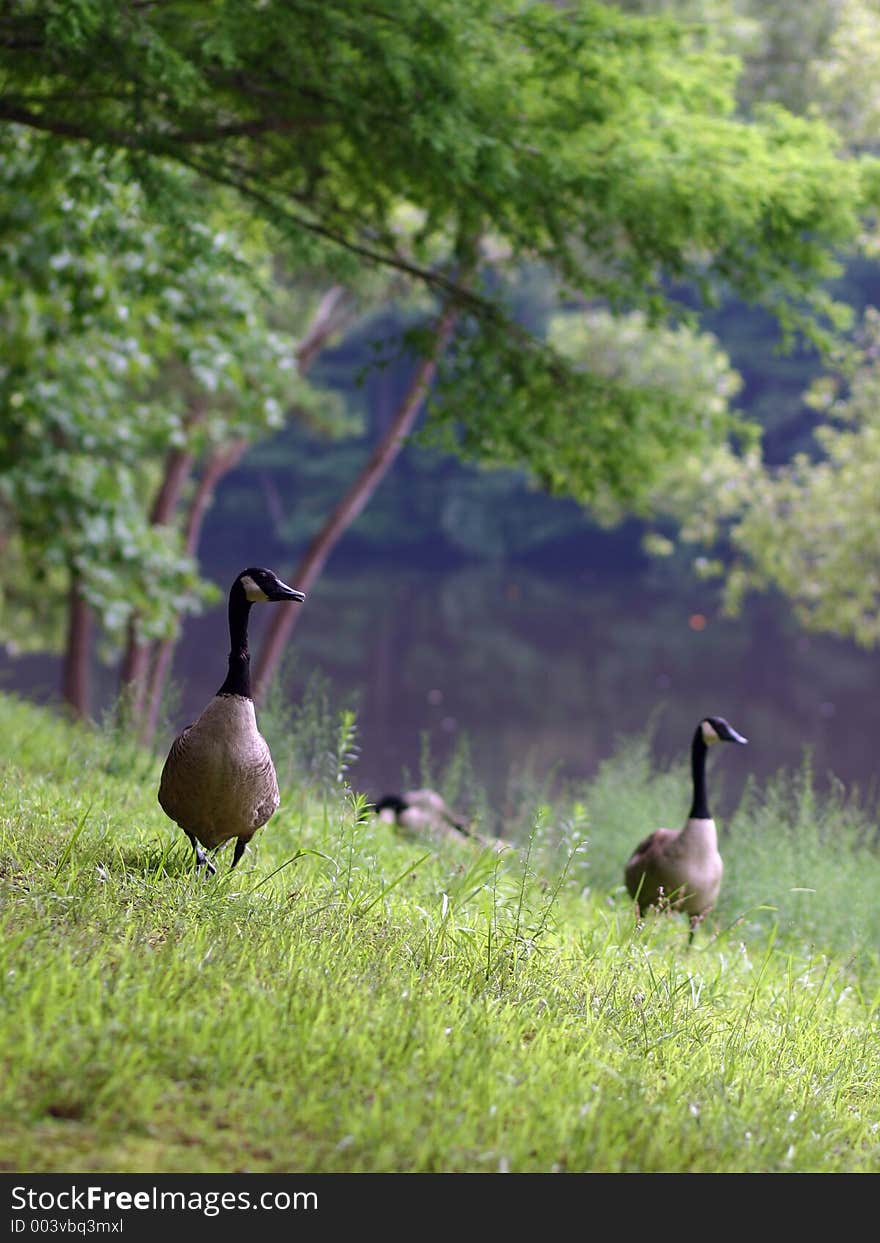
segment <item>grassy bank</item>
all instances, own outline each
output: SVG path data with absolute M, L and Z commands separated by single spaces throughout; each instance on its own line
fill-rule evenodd
M 620 882 L 623 861 L 640 834 L 686 814 L 683 771 L 653 772 L 645 744 L 625 744 L 590 784 L 554 806 L 526 808 L 514 830 L 520 847 L 499 857 L 463 843 L 430 854 L 366 815 L 327 762 L 321 780 L 285 759 L 282 807 L 232 874 L 225 853 L 213 880 L 194 873 L 189 845 L 155 803 L 160 763 L 113 732 L 78 729 L 11 697 L 0 699 L 3 772 L 0 794 L 0 1043 L 2 1047 L 0 1169 L 15 1171 L 880 1171 L 880 1060 L 877 1056 L 880 983 L 879 867 L 873 816 L 840 793 L 817 797 L 808 770 L 747 793 L 723 832 L 726 879 L 719 906 L 688 952 L 685 920 L 655 916 L 638 925 Z M 269 736 L 279 756 L 286 740 Z

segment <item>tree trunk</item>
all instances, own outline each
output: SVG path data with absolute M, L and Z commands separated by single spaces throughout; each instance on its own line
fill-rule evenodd
M 67 632 L 62 677 L 62 696 L 75 717 L 81 719 L 88 719 L 90 706 L 90 665 L 93 616 L 81 593 L 78 580 L 74 573 L 68 595 L 68 609 Z
M 316 581 L 333 549 L 365 507 L 398 455 L 416 420 L 435 376 L 439 361 L 453 333 L 459 314 L 458 308 L 450 303 L 437 320 L 430 352 L 419 362 L 400 407 L 362 470 L 309 546 L 298 567 L 289 580 L 291 585 L 307 593 Z M 256 664 L 253 687 L 254 700 L 261 699 L 279 664 L 284 647 L 301 613 L 298 608 L 273 609 Z
M 151 643 L 138 640 L 135 621 L 130 619 L 127 629 L 126 646 L 120 671 L 120 708 L 125 721 L 135 723 L 141 720 L 150 664 Z
M 140 741 L 145 745 L 150 746 L 157 731 L 162 696 L 170 670 L 176 640 L 171 638 L 162 639 L 156 646 L 149 678 L 149 685 L 143 709 Z

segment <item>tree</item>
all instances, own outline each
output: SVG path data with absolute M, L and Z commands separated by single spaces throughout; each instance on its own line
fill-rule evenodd
M 122 669 L 123 686 L 128 689 L 129 701 L 126 707 L 139 724 L 142 742 L 150 742 L 155 734 L 163 695 L 170 672 L 174 641 L 185 611 L 178 610 L 175 633 L 149 644 L 140 640 L 132 622 Z M 212 497 L 221 480 L 239 463 L 250 446 L 250 438 L 240 433 L 211 448 L 183 518 L 183 547 L 188 556 L 196 558 L 204 519 Z M 344 308 L 345 292 L 340 286 L 331 286 L 320 300 L 306 331 L 293 350 L 299 376 L 305 375 L 315 357 L 352 313 Z M 170 449 L 167 455 L 165 473 L 153 503 L 151 520 L 156 526 L 174 521 L 187 477 L 193 469 L 196 455 L 187 447 Z M 324 434 L 339 432 L 344 423 L 342 419 L 329 420 L 325 417 L 317 421 Z
M 263 307 L 259 250 L 211 227 L 209 219 L 164 223 L 126 169 L 125 157 L 65 147 L 9 125 L 0 130 L 3 188 L 7 211 L 0 268 L 4 346 L 0 374 L 0 510 L 13 555 L 6 586 L 19 574 L 33 583 L 35 565 L 49 572 L 49 584 L 41 582 L 40 607 L 45 611 L 54 581 L 69 601 L 64 696 L 79 716 L 88 712 L 89 613 L 97 613 L 106 636 L 119 638 L 128 625 L 143 642 L 168 634 L 180 612 L 196 608 L 204 595 L 193 557 L 180 538 L 168 492 L 181 489 L 181 473 L 161 472 L 162 456 L 197 458 L 231 437 L 250 438 L 280 425 L 290 404 L 310 399 L 295 367 L 295 338 L 270 328 Z M 17 637 L 22 618 L 6 616 L 6 627 Z M 154 487 L 164 499 L 151 507 L 148 502 Z M 168 174 L 183 186 L 190 174 Z
M 309 591 L 320 574 L 336 544 L 367 503 L 379 482 L 389 469 L 414 425 L 437 370 L 438 362 L 453 335 L 457 319 L 457 310 L 450 304 L 443 309 L 433 328 L 431 341 L 415 371 L 406 394 L 396 414 L 379 443 L 340 501 L 311 542 L 293 577 L 301 584 L 300 590 Z M 254 693 L 258 698 L 264 694 L 280 661 L 284 646 L 296 623 L 295 610 L 284 610 L 282 616 L 270 618 L 255 670 Z
M 854 335 L 826 359 L 826 369 L 803 394 L 803 406 L 814 414 L 808 447 L 780 465 L 767 461 L 765 447 L 753 439 L 721 446 L 710 456 L 687 455 L 677 462 L 648 505 L 677 523 L 677 530 L 651 531 L 645 543 L 658 554 L 672 554 L 677 539 L 700 577 L 720 583 L 723 610 L 736 616 L 748 592 L 776 590 L 789 601 L 800 624 L 808 630 L 835 634 L 872 648 L 880 637 L 880 573 L 876 551 L 880 537 L 876 497 L 880 460 L 877 406 L 880 395 L 880 311 L 868 305 Z M 725 12 L 727 22 L 708 22 L 716 40 L 736 39 L 746 62 L 739 99 L 752 110 L 770 97 L 797 111 L 830 119 L 850 149 L 875 145 L 880 104 L 880 4 L 875 0 L 828 0 L 797 12 L 783 2 L 757 3 L 753 0 L 718 0 L 710 16 Z M 645 0 L 627 7 L 671 11 L 681 18 L 707 17 L 707 8 L 682 0 Z M 877 234 L 868 224 L 860 239 L 860 254 L 876 262 Z M 747 23 L 729 21 L 734 12 Z
M 773 468 L 764 462 L 758 445 L 739 455 L 730 446 L 717 450 L 710 460 L 688 457 L 668 479 L 656 506 L 680 523 L 678 537 L 684 546 L 697 546 L 693 566 L 701 577 L 720 581 L 724 610 L 736 616 L 748 591 L 776 589 L 789 600 L 799 621 L 808 630 L 833 633 L 871 648 L 880 638 L 880 512 L 876 503 L 880 468 L 880 312 L 869 307 L 854 345 L 839 352 L 837 372 L 829 371 L 814 383 L 806 399 L 825 416 L 815 432 L 815 453 L 798 453 L 791 462 Z M 672 543 L 653 543 L 656 551 L 672 552 Z
M 853 148 L 876 148 L 880 106 L 880 4 L 875 0 L 826 0 L 795 10 L 783 0 L 746 0 L 743 5 L 751 19 L 753 34 L 744 50 L 745 66 L 740 95 L 745 99 L 776 100 L 798 114 L 820 116 L 829 121 Z

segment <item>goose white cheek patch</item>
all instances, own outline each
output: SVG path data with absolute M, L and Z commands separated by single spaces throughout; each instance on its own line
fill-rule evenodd
M 240 580 L 248 601 L 252 602 L 265 602 L 269 599 L 253 579 L 248 575 L 243 575 Z
M 709 744 L 718 742 L 720 740 L 719 736 L 711 724 L 707 721 L 702 721 L 702 734 L 705 743 Z

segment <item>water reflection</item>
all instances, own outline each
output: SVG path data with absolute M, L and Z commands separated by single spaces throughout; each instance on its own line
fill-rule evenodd
M 750 738 L 750 746 L 727 756 L 712 781 L 720 799 L 733 799 L 750 772 L 759 778 L 798 765 L 809 747 L 817 773 L 834 772 L 848 784 L 871 785 L 877 767 L 872 686 L 875 656 L 843 641 L 800 634 L 783 601 L 755 598 L 737 620 L 722 619 L 711 591 L 699 584 L 664 588 L 656 574 L 622 578 L 505 566 L 448 570 L 374 565 L 354 567 L 333 564 L 309 597 L 293 639 L 283 690 L 295 702 L 314 668 L 327 675 L 337 702 L 357 704 L 361 755 L 353 774 L 356 785 L 374 796 L 418 778 L 423 734 L 438 765 L 447 761 L 462 733 L 468 736 L 474 770 L 494 800 L 502 799 L 512 774 L 554 772 L 560 780 L 589 777 L 621 736 L 656 725 L 655 750 L 662 760 L 685 757 L 696 719 L 709 712 L 724 715 Z M 186 724 L 222 682 L 226 658 L 225 603 L 188 625 L 174 664 L 180 699 L 173 725 Z M 57 683 L 57 662 L 30 660 L 2 665 L 2 685 L 44 698 Z M 268 610 L 253 610 L 251 649 L 256 652 Z M 96 698 L 108 703 L 114 690 L 110 676 L 103 675 Z

